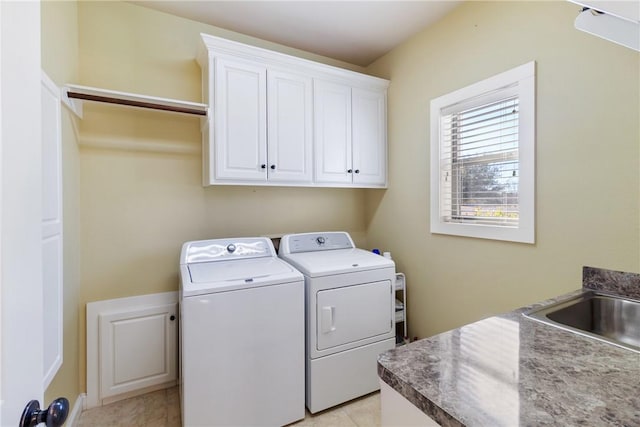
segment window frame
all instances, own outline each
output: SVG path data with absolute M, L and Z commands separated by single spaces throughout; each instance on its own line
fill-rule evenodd
M 535 67 L 535 60 L 432 100 L 430 104 L 430 149 L 431 153 L 430 190 L 430 227 L 431 233 L 535 244 Z M 441 118 L 445 110 L 447 115 L 454 111 L 461 111 L 471 106 L 487 104 L 514 91 L 517 95 L 519 104 L 518 143 L 518 166 L 519 170 L 518 195 L 518 203 L 519 209 L 518 226 L 512 226 L 454 222 L 445 221 L 441 216 L 441 208 L 444 198 L 440 187 L 442 140 Z

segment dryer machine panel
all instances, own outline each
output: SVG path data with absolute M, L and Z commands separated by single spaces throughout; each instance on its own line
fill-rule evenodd
M 392 289 L 390 280 L 324 290 L 317 292 L 316 318 L 317 350 L 323 350 L 387 333 L 393 328 Z

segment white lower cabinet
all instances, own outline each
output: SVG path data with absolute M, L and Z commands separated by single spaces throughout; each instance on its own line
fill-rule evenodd
M 380 379 L 379 378 L 380 388 L 381 414 L 381 425 L 384 427 L 420 426 L 425 427 L 439 427 L 439 424 L 411 403 L 411 402 Z
M 177 303 L 171 303 L 143 309 L 137 308 L 126 311 L 103 313 L 98 316 L 99 336 L 99 347 L 100 397 L 103 399 L 153 386 L 162 385 L 177 379 Z
M 204 44 L 198 57 L 203 73 L 203 99 L 211 107 L 203 124 L 203 184 L 264 185 L 383 188 L 387 186 L 386 159 L 386 92 L 389 81 L 378 78 L 202 34 Z

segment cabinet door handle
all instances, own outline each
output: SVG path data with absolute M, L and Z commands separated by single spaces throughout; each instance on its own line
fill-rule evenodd
M 266 164 L 261 164 L 261 169 L 265 169 L 266 168 Z
M 352 173 L 354 171 L 352 169 L 348 169 L 347 171 L 348 173 Z
M 357 168 L 355 171 L 356 174 L 359 174 L 360 172 L 359 168 L 358 170 Z
M 276 168 L 276 165 L 274 164 L 273 164 L 269 167 L 273 170 L 277 169 Z

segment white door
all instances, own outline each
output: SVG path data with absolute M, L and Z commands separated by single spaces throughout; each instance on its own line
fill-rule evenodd
M 2 2 L 0 4 L 0 151 L 0 326 L 2 330 L 0 341 L 0 425 L 17 426 L 25 405 L 33 398 L 42 402 L 43 390 L 42 260 L 40 256 L 42 249 L 41 119 L 40 90 L 41 78 L 40 55 L 40 3 L 36 1 L 28 2 Z
M 268 108 L 267 112 L 268 122 L 268 181 L 275 182 L 309 183 L 313 180 L 312 167 L 312 78 L 281 71 L 268 69 L 267 77 Z
M 386 139 L 386 92 L 360 89 L 353 88 L 352 93 L 352 124 L 353 128 L 352 139 L 353 167 L 354 171 L 353 182 L 357 185 L 386 185 L 387 144 Z
M 214 116 L 215 180 L 265 181 L 267 176 L 266 141 L 266 66 L 228 57 L 215 57 Z
M 314 80 L 314 127 L 316 148 L 315 152 L 316 160 L 316 182 L 325 183 L 348 184 L 352 182 L 353 171 L 352 166 L 351 139 L 352 126 L 351 115 L 351 90 L 350 86 L 318 80 Z
M 41 92 L 42 118 L 42 236 L 43 300 L 43 375 L 43 387 L 47 388 L 62 364 L 63 352 L 63 241 L 62 205 L 61 140 L 61 109 L 60 90 L 43 71 Z

